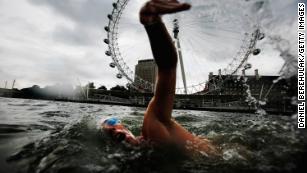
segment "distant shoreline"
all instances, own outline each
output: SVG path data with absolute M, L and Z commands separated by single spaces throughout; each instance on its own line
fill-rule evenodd
M 113 105 L 132 107 L 138 107 L 145 108 L 148 106 L 146 105 L 131 104 L 115 102 L 110 102 L 94 100 L 83 100 L 63 99 L 49 99 L 29 98 L 22 98 L 6 97 L 0 96 L 0 98 L 8 98 L 21 99 L 40 100 L 52 101 L 61 102 L 81 103 L 94 104 Z M 199 108 L 191 107 L 183 107 L 177 108 L 179 107 L 174 107 L 175 110 L 188 110 L 203 111 L 222 112 L 244 113 L 256 114 L 257 109 L 253 109 L 244 107 L 237 107 L 233 108 L 229 107 L 197 107 Z M 283 112 L 271 110 L 264 110 L 269 114 L 287 116 L 288 116 L 293 114 L 293 112 Z

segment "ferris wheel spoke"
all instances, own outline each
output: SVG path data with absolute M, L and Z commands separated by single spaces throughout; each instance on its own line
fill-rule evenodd
M 228 33 L 242 35 L 242 32 L 238 32 L 240 31 L 236 28 L 237 29 L 229 29 L 231 28 L 226 29 L 225 27 L 209 26 L 205 27 L 208 28 L 215 30 L 220 30 Z
M 238 37 L 236 37 L 232 35 L 230 35 L 233 34 L 232 31 L 231 34 L 224 32 L 225 30 L 221 29 L 218 29 L 213 32 L 212 31 L 214 30 L 211 30 L 211 33 L 210 30 L 202 30 L 201 33 L 204 34 L 214 37 L 223 37 L 224 39 L 227 38 L 237 40 L 241 40 L 241 38 L 237 36 Z M 218 31 L 223 31 L 223 32 L 217 32 Z

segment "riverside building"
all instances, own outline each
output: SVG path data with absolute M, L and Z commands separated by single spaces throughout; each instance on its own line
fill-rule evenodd
M 139 60 L 137 65 L 135 67 L 135 80 L 134 80 L 136 83 L 136 76 L 137 76 L 145 81 L 149 82 L 150 83 L 155 84 L 152 86 L 155 86 L 156 78 L 158 70 L 158 69 L 154 60 L 155 59 L 147 59 L 143 60 Z M 154 90 L 154 88 L 153 88 L 148 92 L 153 92 Z

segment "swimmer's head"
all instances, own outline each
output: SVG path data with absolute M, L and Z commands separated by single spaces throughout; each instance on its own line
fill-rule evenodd
M 131 144 L 137 144 L 138 142 L 133 134 L 126 128 L 122 125 L 120 120 L 114 117 L 110 118 L 109 118 L 102 121 L 101 125 L 102 129 L 112 137 L 115 141 L 120 142 L 125 141 Z

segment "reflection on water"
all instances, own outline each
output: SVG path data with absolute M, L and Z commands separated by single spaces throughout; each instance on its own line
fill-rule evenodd
M 300 133 L 296 128 L 296 120 L 285 116 L 263 116 L 251 114 L 188 111 L 174 110 L 174 118 L 189 130 L 198 135 L 207 136 L 217 146 L 221 149 L 223 154 L 220 158 L 210 159 L 200 155 L 193 158 L 188 158 L 180 155 L 175 151 L 168 148 L 155 149 L 143 147 L 133 147 L 122 144 L 115 144 L 100 132 L 98 125 L 99 119 L 111 116 L 119 117 L 133 133 L 139 135 L 142 124 L 144 109 L 116 106 L 56 102 L 0 98 L 0 172 L 134 172 L 266 172 L 295 172 L 306 160 L 306 134 Z

